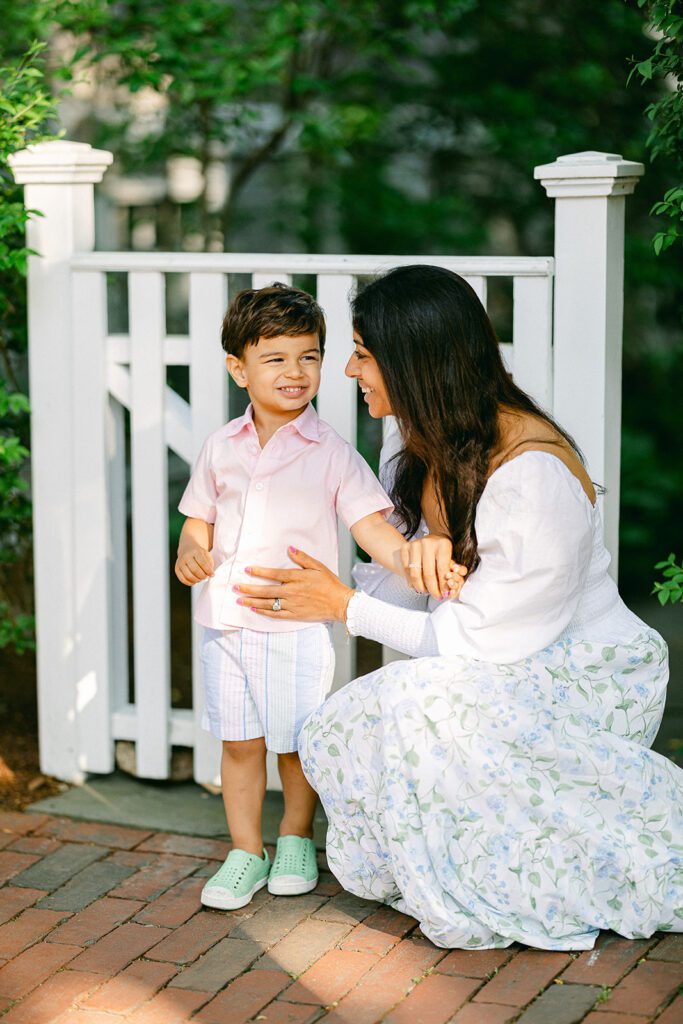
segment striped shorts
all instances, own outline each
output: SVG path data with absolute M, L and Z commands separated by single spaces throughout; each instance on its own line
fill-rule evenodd
M 334 653 L 329 625 L 318 623 L 305 628 L 288 632 L 270 633 L 243 628 L 226 632 L 205 627 L 201 649 L 204 690 L 204 708 L 202 726 L 219 740 L 240 741 L 264 737 L 267 749 L 279 753 L 296 752 L 299 732 L 306 718 L 322 704 L 331 687 L 334 669 Z

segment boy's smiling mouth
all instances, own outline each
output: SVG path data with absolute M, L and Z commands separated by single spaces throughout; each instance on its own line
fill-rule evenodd
M 300 385 L 296 386 L 282 386 L 277 389 L 284 394 L 290 396 L 297 397 L 307 390 L 308 385 Z

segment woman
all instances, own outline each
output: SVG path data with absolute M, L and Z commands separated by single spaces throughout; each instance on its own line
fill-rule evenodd
M 354 301 L 355 350 L 345 372 L 358 380 L 372 416 L 396 415 L 403 445 L 388 467 L 393 471 L 392 496 L 406 532 L 414 537 L 410 558 L 418 591 L 435 567 L 433 545 L 419 538 L 426 528 L 453 538 L 454 557 L 470 570 L 459 600 L 438 604 L 373 566 L 360 568 L 355 592 L 303 553 L 296 558 L 304 571 L 254 570 L 280 582 L 280 586 L 242 588 L 260 614 L 345 621 L 348 629 L 414 656 L 360 678 L 330 697 L 301 733 L 304 771 L 321 798 L 329 819 L 328 859 L 344 887 L 363 897 L 381 900 L 418 919 L 426 936 L 443 947 L 504 947 L 516 941 L 547 949 L 591 948 L 600 929 L 609 928 L 631 938 L 660 929 L 683 931 L 683 771 L 649 749 L 661 721 L 668 670 L 664 641 L 625 607 L 609 575 L 595 491 L 572 439 L 511 382 L 485 311 L 467 283 L 445 269 L 415 266 L 396 269 L 368 286 Z M 282 612 L 272 612 L 273 597 L 280 597 Z

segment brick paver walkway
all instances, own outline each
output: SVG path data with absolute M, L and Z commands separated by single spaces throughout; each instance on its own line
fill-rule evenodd
M 331 1024 L 509 1024 L 650 1024 L 683 1024 L 683 934 L 632 942 L 605 933 L 595 950 L 577 955 L 519 948 L 497 951 L 449 951 L 437 948 L 421 936 L 413 920 L 387 908 L 346 895 L 326 870 L 315 893 L 300 897 L 272 897 L 263 889 L 244 910 L 228 913 L 200 908 L 200 888 L 226 854 L 229 846 L 220 841 L 81 822 L 35 814 L 0 814 L 0 1024 L 178 1024 L 191 1020 L 203 1024 L 311 1024 L 322 1017 Z

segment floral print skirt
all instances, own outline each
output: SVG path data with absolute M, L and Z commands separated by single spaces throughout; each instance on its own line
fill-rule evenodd
M 668 676 L 667 647 L 655 631 L 646 631 L 626 646 L 560 641 L 522 661 L 507 666 L 457 658 L 431 657 L 392 663 L 336 691 L 307 721 L 299 741 L 304 773 L 320 796 L 329 820 L 328 857 L 332 871 L 346 889 L 362 897 L 382 901 L 417 919 L 430 940 L 444 948 L 502 948 L 516 941 L 544 949 L 577 950 L 591 948 L 600 929 L 611 929 L 626 937 L 650 936 L 655 930 L 683 931 L 683 770 L 650 749 L 661 720 Z

